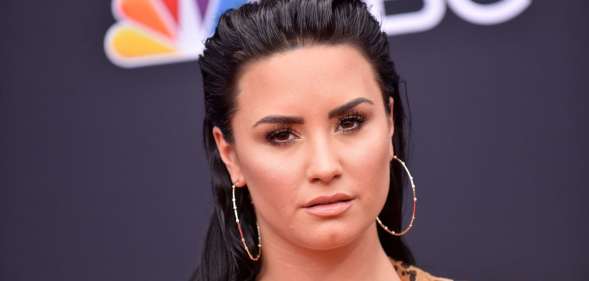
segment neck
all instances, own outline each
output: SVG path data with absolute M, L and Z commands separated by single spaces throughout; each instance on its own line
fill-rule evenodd
M 284 241 L 276 241 L 279 239 L 265 239 L 263 253 L 261 270 L 257 277 L 257 281 L 272 281 L 277 280 L 292 281 L 325 281 L 358 280 L 389 281 L 398 281 L 399 277 L 396 273 L 378 238 L 376 224 L 373 224 L 367 231 L 354 241 L 344 246 L 328 250 L 314 250 L 297 247 Z

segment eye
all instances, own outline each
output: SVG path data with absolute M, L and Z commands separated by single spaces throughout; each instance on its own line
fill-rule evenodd
M 294 131 L 290 128 L 280 128 L 282 129 L 277 129 L 270 132 L 266 135 L 266 140 L 270 143 L 274 145 L 285 145 L 294 141 L 297 137 L 294 133 Z
M 354 131 L 360 129 L 363 124 L 365 120 L 364 116 L 359 113 L 355 112 L 352 112 L 347 114 L 341 118 L 340 119 L 337 130 L 342 132 L 345 133 L 349 133 Z

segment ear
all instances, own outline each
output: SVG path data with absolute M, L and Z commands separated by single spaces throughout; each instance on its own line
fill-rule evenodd
M 388 138 L 390 142 L 390 159 L 392 162 L 393 158 L 394 154 L 395 154 L 393 145 L 392 140 L 394 133 L 395 129 L 394 116 L 394 101 L 393 97 L 389 97 L 389 100 L 388 105 L 390 109 L 390 113 L 387 119 L 388 128 L 389 130 L 388 134 Z
M 245 185 L 245 183 L 242 177 L 241 172 L 239 166 L 239 162 L 233 145 L 226 141 L 222 132 L 219 128 L 215 126 L 212 131 L 216 144 L 217 149 L 219 152 L 219 154 L 227 169 L 231 178 L 232 183 L 233 183 L 238 187 Z

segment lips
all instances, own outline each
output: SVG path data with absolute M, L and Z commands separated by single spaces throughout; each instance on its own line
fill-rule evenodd
M 352 206 L 354 199 L 353 197 L 344 193 L 337 193 L 332 195 L 326 195 L 317 197 L 308 202 L 303 206 L 306 213 L 318 218 L 325 219 L 331 219 L 339 217 L 347 211 Z
M 305 208 L 309 208 L 324 205 L 332 204 L 340 202 L 345 202 L 349 201 L 353 199 L 353 197 L 347 194 L 343 193 L 335 193 L 337 194 L 329 195 L 324 195 L 316 197 L 305 204 L 302 206 Z

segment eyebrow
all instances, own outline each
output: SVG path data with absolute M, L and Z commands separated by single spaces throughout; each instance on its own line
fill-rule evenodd
M 273 115 L 269 115 L 257 121 L 253 126 L 254 127 L 264 123 L 269 124 L 303 124 L 305 120 L 301 117 L 295 116 Z M 364 103 L 373 104 L 372 100 L 362 97 L 354 99 L 329 111 L 328 116 L 330 119 L 336 116 L 342 115 L 353 108 L 360 104 Z

